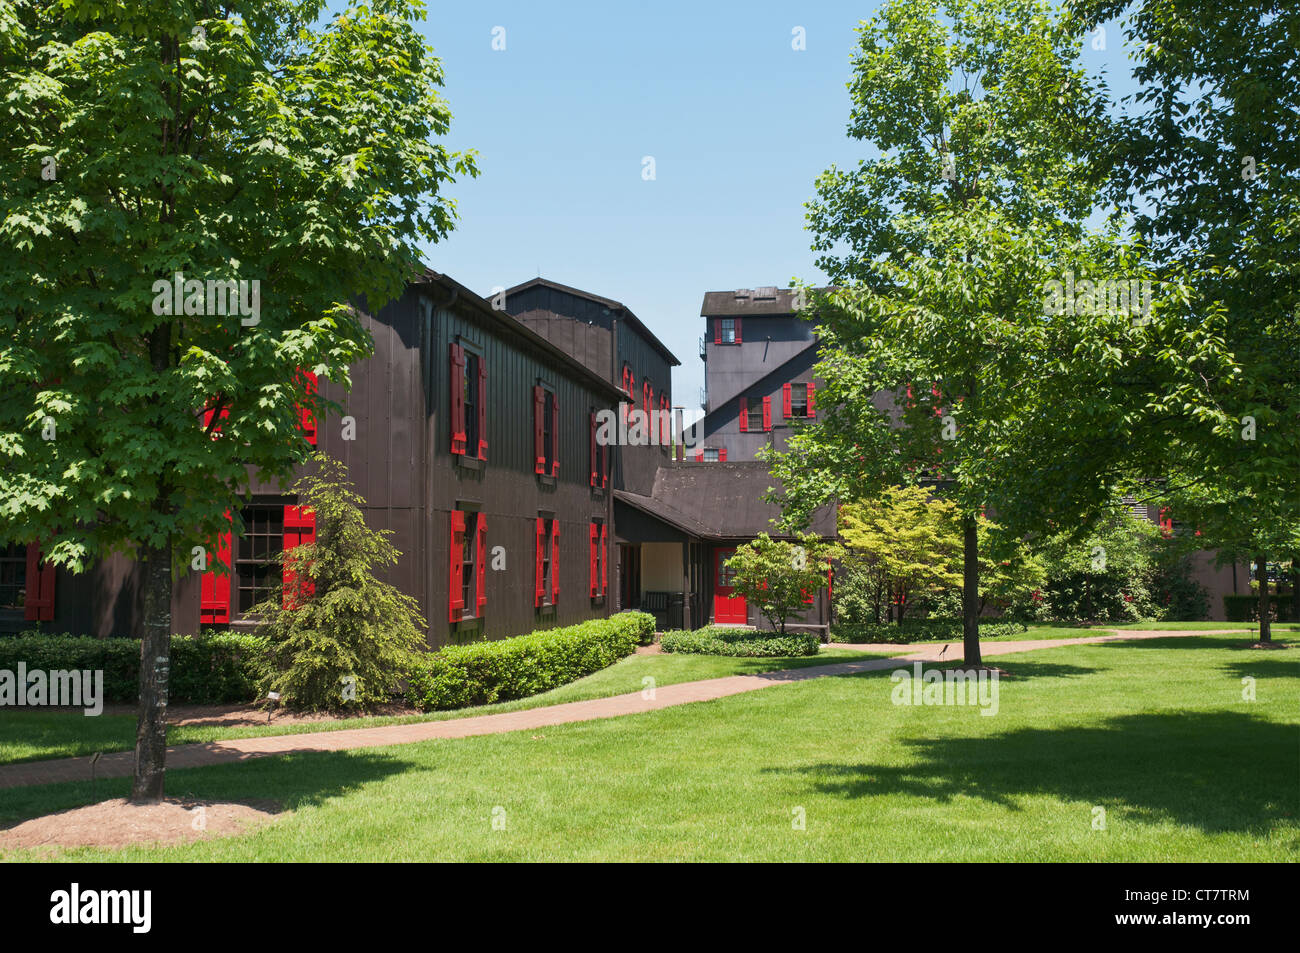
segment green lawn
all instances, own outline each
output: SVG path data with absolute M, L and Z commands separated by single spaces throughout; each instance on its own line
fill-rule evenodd
M 892 705 L 889 672 L 812 680 L 641 715 L 512 733 L 349 752 L 311 754 L 175 772 L 168 777 L 170 793 L 217 799 L 276 798 L 290 811 L 275 823 L 245 835 L 178 847 L 68 851 L 69 859 L 165 861 L 222 860 L 558 860 L 1247 861 L 1300 859 L 1300 693 L 1300 639 L 1287 652 L 1263 653 L 1243 647 L 1236 635 L 1062 647 L 997 658 L 1014 677 L 1001 682 L 997 716 L 984 717 L 976 707 Z M 0 791 L 0 823 L 90 802 L 88 783 Z M 99 798 L 126 794 L 127 780 L 99 782 Z M 1244 677 L 1254 678 L 1256 701 L 1242 700 Z M 1098 807 L 1105 810 L 1105 830 L 1093 829 Z M 505 830 L 493 830 L 493 812 L 506 818 Z
M 537 696 L 494 705 L 423 715 L 353 718 L 290 725 L 278 724 L 247 726 L 177 726 L 168 729 L 168 741 L 172 744 L 213 741 L 223 739 L 347 729 L 463 717 L 523 709 L 642 691 L 644 678 L 653 678 L 658 686 L 703 679 L 817 665 L 864 657 L 864 653 L 826 645 L 816 657 L 744 659 L 680 655 L 636 655 L 585 678 Z M 76 713 L 0 708 L 0 764 L 63 757 L 88 756 L 97 751 L 106 752 L 132 749 L 135 743 L 136 723 L 135 715 L 105 715 L 89 717 Z
M 1226 629 L 1239 630 L 1245 632 L 1258 630 L 1258 622 L 1142 622 L 1140 623 L 1116 624 L 1111 628 L 1134 630 L 1206 630 Z M 1300 623 L 1275 623 L 1272 626 L 1273 631 L 1300 632 Z

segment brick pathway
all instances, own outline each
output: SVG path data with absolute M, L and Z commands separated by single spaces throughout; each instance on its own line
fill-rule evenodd
M 367 748 L 530 729 L 645 712 L 688 703 L 711 700 L 786 683 L 895 668 L 900 662 L 937 661 L 944 646 L 927 645 L 905 654 L 748 675 L 731 676 L 659 687 L 649 699 L 640 692 L 520 711 L 401 725 L 237 739 L 169 747 L 166 762 L 169 770 L 237 762 L 271 755 Z M 0 766 L 0 788 L 29 786 L 90 779 L 89 758 L 80 757 Z M 1046 640 L 989 642 L 982 646 L 983 657 L 1081 644 L 1208 634 L 1227 630 L 1172 631 L 1121 631 L 1113 635 Z M 130 776 L 133 772 L 134 751 L 103 754 L 95 769 L 97 778 Z M 865 644 L 838 646 L 876 652 L 907 652 L 896 644 Z M 961 659 L 962 645 L 959 641 L 951 643 L 941 659 L 945 662 Z

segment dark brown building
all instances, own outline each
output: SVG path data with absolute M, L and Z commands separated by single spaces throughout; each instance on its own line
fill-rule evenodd
M 612 487 L 591 456 L 596 413 L 617 408 L 621 394 L 606 377 L 445 275 L 429 272 L 400 298 L 363 318 L 375 341 L 374 355 L 352 369 L 352 392 L 321 381 L 322 393 L 344 407 L 341 419 L 303 420 L 309 441 L 347 465 L 372 528 L 389 530 L 402 557 L 388 579 L 415 598 L 428 622 L 429 645 L 514 635 L 610 614 L 612 603 L 608 565 L 614 532 Z M 10 631 L 30 628 L 90 635 L 138 634 L 140 627 L 139 571 L 130 559 L 113 556 L 80 575 L 40 566 L 39 550 L 10 547 L 0 562 L 0 625 Z M 283 550 L 315 537 L 314 514 L 279 488 L 254 482 L 243 515 L 245 534 L 217 545 L 219 559 L 235 558 L 232 574 L 191 574 L 176 585 L 172 604 L 175 631 L 248 626 L 247 608 L 263 597 L 280 570 L 273 560 Z

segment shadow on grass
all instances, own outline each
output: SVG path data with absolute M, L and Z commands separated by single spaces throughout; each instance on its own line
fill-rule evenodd
M 317 804 L 346 795 L 396 774 L 431 770 L 409 760 L 393 749 L 367 749 L 332 752 L 307 752 L 256 758 L 230 764 L 167 770 L 166 797 L 246 802 L 274 800 L 284 811 Z M 23 820 L 105 800 L 129 796 L 131 779 L 119 777 L 99 780 L 93 784 L 89 781 L 0 789 L 0 827 L 9 827 Z
M 821 763 L 796 770 L 809 778 L 815 791 L 848 798 L 902 795 L 944 802 L 963 796 L 990 802 L 1015 811 L 1022 796 L 1045 795 L 1102 806 L 1125 817 L 1152 824 L 1167 820 L 1206 831 L 1263 835 L 1280 822 L 1296 823 L 1297 775 L 1300 771 L 1297 728 L 1234 712 L 1139 713 L 1113 718 L 1097 726 L 1050 729 L 1026 728 L 987 737 L 917 739 L 905 741 L 919 760 L 908 765 Z M 773 773 L 790 773 L 784 769 L 765 769 Z

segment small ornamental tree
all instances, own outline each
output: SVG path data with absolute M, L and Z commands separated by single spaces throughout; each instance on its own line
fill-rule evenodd
M 296 487 L 304 506 L 315 511 L 317 539 L 280 555 L 284 582 L 249 612 L 262 620 L 262 631 L 268 638 L 268 671 L 259 687 L 262 692 L 279 692 L 286 706 L 301 710 L 363 709 L 388 701 L 416 652 L 423 646 L 425 623 L 413 598 L 376 577 L 376 569 L 396 564 L 400 554 L 387 538 L 392 531 L 368 528 L 361 510 L 362 498 L 351 488 L 344 465 L 318 454 L 312 460 L 318 469 L 300 480 Z
M 751 542 L 740 546 L 725 565 L 736 574 L 732 589 L 758 607 L 776 631 L 784 635 L 787 619 L 805 605 L 810 596 L 825 585 L 831 561 L 839 556 L 839 547 L 811 534 L 804 534 L 795 542 L 772 539 L 764 532 Z

